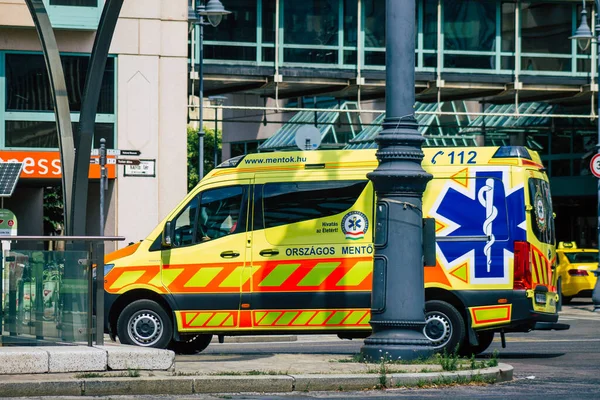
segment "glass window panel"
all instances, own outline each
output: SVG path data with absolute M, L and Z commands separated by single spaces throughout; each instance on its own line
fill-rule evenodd
M 6 111 L 54 111 L 53 100 L 44 59 L 42 54 L 7 54 L 5 59 L 6 71 Z M 65 77 L 70 108 L 73 113 L 81 110 L 81 104 L 89 60 L 88 56 L 61 56 Z M 115 112 L 114 107 L 114 58 L 110 57 L 107 61 L 105 69 L 97 111 L 101 113 L 111 114 Z
M 262 61 L 274 62 L 275 56 L 275 52 L 274 48 L 263 48 L 262 51 Z
M 357 52 L 355 51 L 344 51 L 344 64 L 355 65 L 356 65 L 357 61 Z
M 573 137 L 573 153 L 586 153 L 591 151 L 595 149 L 596 142 L 595 134 L 589 133 L 576 133 Z
M 571 176 L 571 160 L 554 160 L 552 161 L 551 162 L 551 176 L 557 177 L 558 176 Z
M 284 48 L 284 58 L 285 62 L 306 63 L 322 63 L 333 64 L 338 62 L 338 51 L 327 49 L 296 49 Z
M 529 2 L 522 2 L 521 19 L 521 47 L 523 52 L 540 53 L 548 53 L 571 54 L 571 41 L 569 37 L 572 33 L 572 4 L 549 2 L 531 1 Z
M 385 2 L 378 0 L 364 0 L 364 34 L 365 39 L 364 47 L 385 47 Z
M 521 66 L 522 70 L 533 71 L 545 71 L 566 72 L 570 72 L 572 68 L 571 62 L 571 58 L 561 58 L 539 57 L 531 57 L 524 54 L 521 58 Z
M 554 134 L 552 137 L 551 154 L 563 154 L 571 152 L 571 139 L 570 134 L 566 133 L 562 133 L 560 134 Z
M 198 207 L 198 196 L 195 196 L 186 206 L 182 212 L 176 217 L 172 223 L 174 227 L 173 247 L 183 247 L 194 244 L 196 240 L 196 236 L 194 232 L 194 227 L 196 224 L 196 219 Z
M 589 59 L 578 59 L 577 62 L 577 71 L 575 72 L 591 72 L 591 60 Z
M 51 148 L 58 149 L 58 139 L 56 127 L 56 123 L 47 121 L 6 121 L 5 126 L 6 129 L 5 136 L 6 147 L 21 148 Z M 114 124 L 110 123 L 95 123 L 94 147 L 99 149 L 99 142 L 100 138 L 106 138 L 106 148 L 114 148 Z M 76 132 L 79 128 L 79 123 L 72 123 L 73 131 Z
M 437 65 L 437 55 L 433 54 L 424 54 L 423 57 L 423 66 L 426 67 L 434 67 L 434 69 Z
M 466 0 L 446 0 L 444 3 L 444 45 L 446 50 L 489 51 L 495 50 L 496 18 L 496 1 Z
M 515 66 L 515 57 L 513 56 L 505 56 L 501 57 L 501 69 L 510 70 L 514 70 Z
M 456 55 L 444 54 L 444 68 L 482 69 L 495 69 L 495 56 L 488 56 L 460 55 Z
M 275 0 L 262 0 L 262 39 L 263 43 L 274 43 L 275 37 Z
M 423 0 L 423 48 L 428 49 L 437 49 L 437 13 L 437 0 Z
M 245 148 L 244 143 L 232 143 L 230 146 L 230 150 L 231 156 L 232 158 L 237 156 L 244 155 L 245 153 Z
M 225 15 L 220 24 L 216 27 L 209 26 L 204 28 L 205 40 L 241 42 L 256 42 L 257 20 L 257 0 L 227 0 L 224 4 L 225 8 L 231 12 L 231 14 Z
M 385 52 L 365 52 L 365 65 L 376 65 L 385 66 Z
M 552 213 L 552 199 L 550 193 L 550 187 L 549 183 L 540 179 L 530 178 L 528 184 L 529 189 L 530 205 L 532 206 L 531 215 L 531 227 L 535 235 L 541 242 L 551 244 L 555 242 L 554 221 Z
M 504 52 L 515 52 L 515 22 L 516 4 L 513 2 L 502 2 L 501 29 L 501 39 L 502 43 L 501 50 Z
M 358 0 L 344 0 L 343 3 L 344 11 L 343 9 L 344 21 L 344 46 L 357 46 L 357 31 L 358 25 L 357 20 L 358 4 Z
M 339 0 L 305 0 L 303 1 L 286 1 L 283 15 L 285 35 L 284 33 L 284 41 L 287 44 L 336 45 L 338 44 Z
M 549 134 L 533 134 L 532 137 L 534 141 L 538 144 L 542 146 L 543 150 L 537 152 L 541 155 L 545 155 L 549 154 Z
M 206 191 L 201 194 L 201 206 L 198 217 L 197 232 L 197 240 L 203 242 L 218 239 L 228 235 L 245 231 L 245 218 L 242 218 L 243 209 L 242 202 L 247 187 L 237 186 L 230 186 Z
M 50 0 L 49 4 L 52 6 L 71 6 L 92 7 L 97 7 L 98 5 L 98 0 Z
M 242 61 L 256 61 L 256 48 L 252 47 L 234 46 L 210 45 L 204 44 L 204 58 L 207 59 L 227 60 Z
M 264 212 L 264 227 L 268 228 L 335 215 L 349 209 L 356 201 L 366 186 L 367 181 L 339 181 L 335 182 L 270 183 L 265 185 L 263 190 Z

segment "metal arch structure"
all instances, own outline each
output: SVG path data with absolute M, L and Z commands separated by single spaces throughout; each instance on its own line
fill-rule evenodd
M 96 34 L 91 54 L 85 83 L 80 116 L 79 129 L 75 137 L 75 145 L 77 149 L 74 162 L 75 171 L 72 177 L 72 189 L 70 202 L 72 206 L 70 210 L 71 230 L 67 230 L 67 235 L 86 235 L 86 217 L 89 175 L 90 157 L 96 117 L 103 76 L 110 46 L 123 1 L 124 0 L 106 0 Z M 104 231 L 99 233 L 104 236 Z
M 68 233 L 72 221 L 70 212 L 72 208 L 73 194 L 72 182 L 74 174 L 75 149 L 66 84 L 59 52 L 54 32 L 45 7 L 42 0 L 25 0 L 31 15 L 39 37 L 46 65 L 51 91 L 53 96 L 61 164 L 62 168 L 62 181 L 64 205 L 64 221 L 65 229 Z
M 41 43 L 55 106 L 55 112 L 62 172 L 62 179 L 64 206 L 64 226 L 67 235 L 85 235 L 89 169 L 89 164 L 96 114 L 104 71 L 110 45 L 123 0 L 106 0 L 97 31 L 88 66 L 80 116 L 80 129 L 74 138 L 72 127 L 65 79 L 55 35 L 45 7 L 42 0 L 25 0 L 31 15 Z

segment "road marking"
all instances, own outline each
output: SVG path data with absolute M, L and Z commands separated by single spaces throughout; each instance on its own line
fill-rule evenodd
M 541 338 L 536 340 L 537 339 L 511 338 L 507 337 L 506 340 L 508 342 L 545 342 L 543 343 L 550 342 L 600 342 L 600 339 L 553 339 L 555 340 L 550 339 L 550 340 Z M 493 341 L 496 342 L 500 343 L 502 341 L 498 338 Z

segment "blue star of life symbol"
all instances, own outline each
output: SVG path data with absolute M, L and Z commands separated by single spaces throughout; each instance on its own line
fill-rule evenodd
M 514 254 L 514 241 L 526 240 L 526 232 L 523 227 L 525 219 L 524 189 L 521 187 L 507 195 L 504 187 L 502 171 L 477 171 L 474 179 L 470 180 L 469 185 L 475 184 L 475 196 L 472 198 L 453 187 L 449 187 L 436 210 L 432 212 L 454 223 L 457 227 L 446 236 L 451 237 L 472 237 L 464 240 L 447 242 L 439 241 L 438 246 L 446 260 L 450 264 L 460 258 L 466 257 L 468 253 L 473 252 L 472 263 L 473 272 L 472 276 L 476 279 L 497 278 L 508 278 L 505 256 L 506 250 Z M 480 239 L 474 241 L 473 236 Z
M 349 221 L 349 225 L 350 229 L 361 229 L 361 222 L 356 216 L 351 220 Z

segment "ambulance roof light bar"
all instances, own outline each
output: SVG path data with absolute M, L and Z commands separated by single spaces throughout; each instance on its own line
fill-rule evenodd
M 493 158 L 521 158 L 525 159 L 532 160 L 532 158 L 527 148 L 523 146 L 502 146 L 498 148 L 498 149 L 492 157 Z

